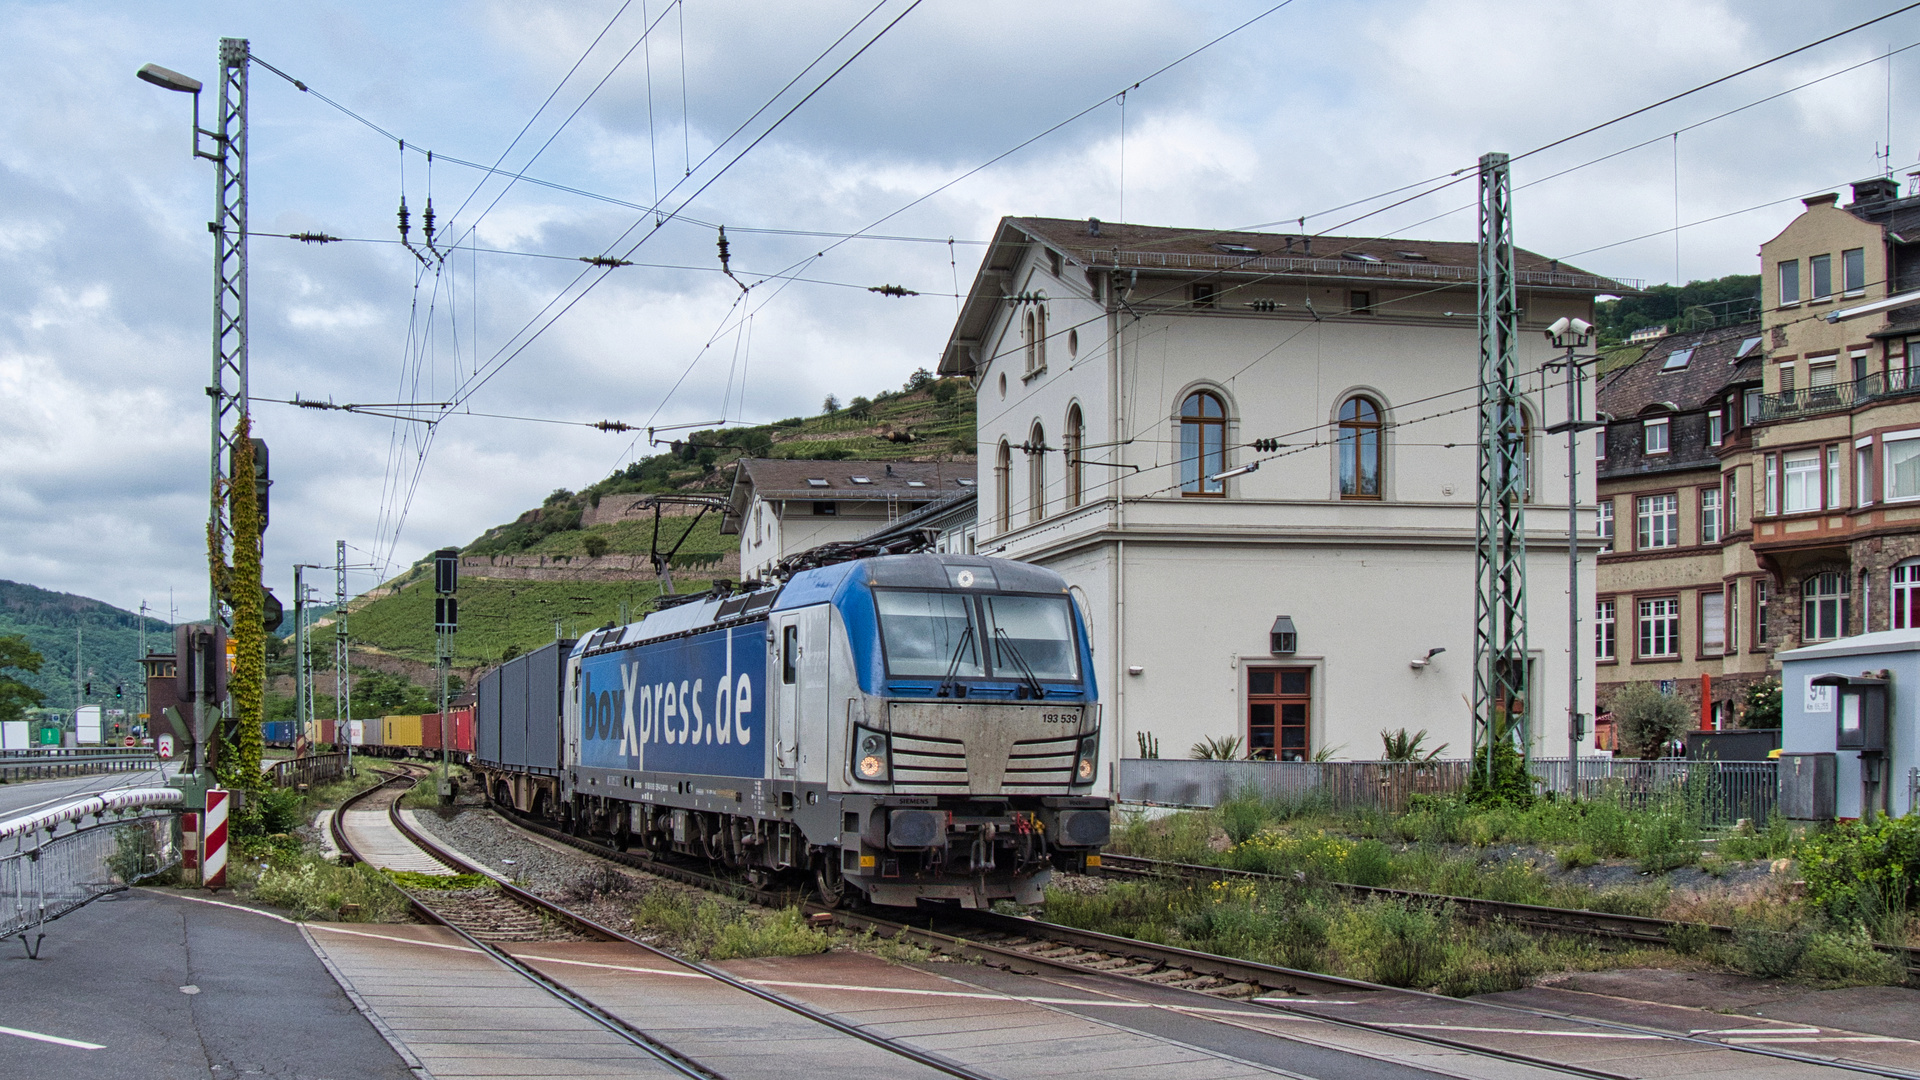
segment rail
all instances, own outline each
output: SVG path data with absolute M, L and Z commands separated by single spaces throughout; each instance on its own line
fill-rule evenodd
M 348 754 L 344 752 L 303 756 L 275 762 L 270 770 L 273 784 L 277 787 L 309 787 L 338 778 L 346 774 L 348 765 Z
M 157 767 L 160 763 L 152 749 L 143 747 L 46 747 L 0 750 L 0 782 L 106 772 L 138 771 Z
M 175 841 L 172 815 L 163 811 L 182 802 L 182 792 L 172 789 L 136 789 L 87 798 L 0 823 L 0 847 L 10 840 L 12 850 L 0 853 L 0 939 L 19 936 L 30 959 L 37 958 L 46 925 L 100 897 L 162 873 L 180 862 L 180 848 Z M 80 826 L 63 833 L 58 831 L 65 825 Z

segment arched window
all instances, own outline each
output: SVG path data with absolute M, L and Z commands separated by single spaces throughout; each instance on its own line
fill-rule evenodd
M 1010 532 L 1011 511 L 1010 496 L 1011 448 L 1004 439 L 999 443 L 995 468 L 995 497 L 996 501 L 995 518 L 998 533 Z
M 1044 431 L 1041 425 L 1036 421 L 1030 430 L 1028 447 L 1029 481 L 1030 490 L 1028 516 L 1029 522 L 1038 522 L 1044 518 L 1046 511 L 1046 484 L 1045 465 L 1046 451 Z
M 1065 477 L 1065 503 L 1068 508 L 1078 507 L 1082 503 L 1084 495 L 1084 468 L 1081 457 L 1084 452 L 1084 424 L 1082 410 L 1077 403 L 1069 407 L 1063 437 L 1063 445 Z
M 1829 640 L 1845 635 L 1848 621 L 1848 584 L 1846 575 L 1832 570 L 1810 576 L 1803 581 L 1803 641 Z
M 1381 409 L 1372 399 L 1357 395 L 1343 403 L 1339 412 L 1338 439 L 1341 499 L 1378 500 L 1383 496 L 1382 431 Z
M 1034 362 L 1031 371 L 1044 370 L 1047 364 L 1047 312 L 1044 305 L 1036 305 L 1034 309 Z
M 1899 629 L 1920 627 L 1920 560 L 1907 560 L 1893 567 L 1891 573 L 1891 628 Z
M 1225 408 L 1220 398 L 1209 391 L 1197 391 L 1188 395 L 1182 404 L 1180 418 L 1180 471 L 1182 495 L 1192 497 L 1225 497 L 1225 482 L 1213 478 L 1226 469 L 1225 446 Z
M 1022 332 L 1024 347 L 1025 373 L 1030 374 L 1038 369 L 1038 359 L 1039 339 L 1037 329 L 1036 309 L 1030 308 L 1025 313 L 1022 320 Z

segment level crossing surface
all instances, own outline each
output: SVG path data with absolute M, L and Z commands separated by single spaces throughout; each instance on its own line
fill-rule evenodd
M 55 1080 L 138 1077 L 144 1080 L 237 1080 L 254 1077 L 288 1080 L 412 1080 L 418 1076 L 361 1013 L 308 944 L 299 926 L 253 912 L 189 899 L 170 890 L 135 889 L 100 900 L 50 925 L 38 960 L 28 960 L 16 940 L 0 952 L 0 984 L 7 1004 L 0 1011 L 0 1076 Z
M 179 772 L 179 762 L 169 762 L 155 768 L 130 772 L 101 773 L 95 775 L 15 782 L 0 784 L 0 819 L 10 818 L 115 789 L 165 786 Z

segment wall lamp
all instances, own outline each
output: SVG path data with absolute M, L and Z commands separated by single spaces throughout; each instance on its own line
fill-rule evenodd
M 1221 472 L 1207 478 L 1212 482 L 1219 482 L 1259 470 L 1260 463 L 1256 461 L 1251 463 Z
M 1421 669 L 1430 665 L 1434 656 L 1447 651 L 1444 647 L 1437 647 L 1429 650 L 1424 657 L 1413 659 L 1410 663 L 1410 667 L 1414 669 Z

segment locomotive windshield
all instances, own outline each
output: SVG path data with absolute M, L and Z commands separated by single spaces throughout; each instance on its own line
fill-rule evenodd
M 951 670 L 955 677 L 979 677 L 983 674 L 969 597 L 960 594 L 928 591 L 878 590 L 875 598 L 891 676 L 946 678 Z
M 986 677 L 1062 681 L 1078 681 L 1078 650 L 1066 597 L 983 594 L 977 607 L 971 594 L 882 588 L 874 593 L 890 677 L 972 678 Z M 991 673 L 982 666 L 982 652 L 991 660 Z

